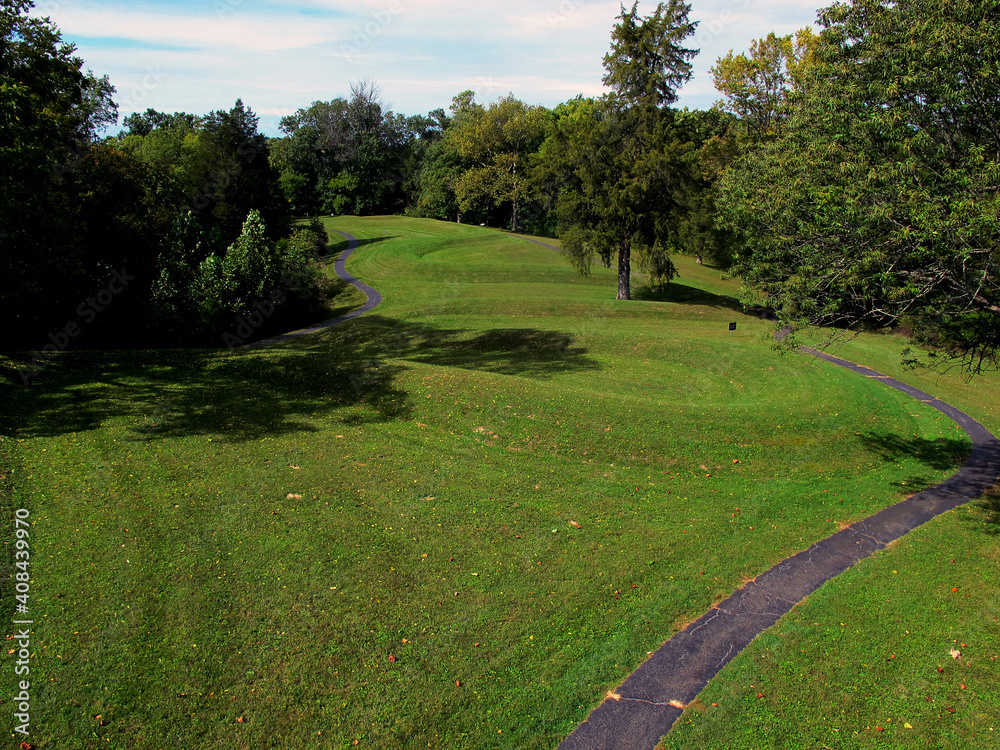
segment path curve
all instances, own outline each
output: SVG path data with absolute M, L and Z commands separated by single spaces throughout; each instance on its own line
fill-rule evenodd
M 958 472 L 946 481 L 894 505 L 823 540 L 769 569 L 671 638 L 619 686 L 557 749 L 567 750 L 652 750 L 683 712 L 671 703 L 690 704 L 708 682 L 756 637 L 824 583 L 924 523 L 983 494 L 995 484 L 1000 473 L 1000 441 L 981 424 L 959 410 L 922 391 L 869 368 L 804 346 L 799 351 L 881 382 L 935 408 L 961 426 L 973 443 L 972 453 Z M 250 347 L 265 346 L 326 329 L 374 310 L 382 301 L 381 293 L 346 272 L 346 262 L 360 242 L 349 233 L 334 229 L 350 243 L 334 263 L 337 276 L 367 295 L 364 306 L 321 324 L 253 343 Z M 524 240 L 556 250 L 554 246 L 521 236 Z
M 558 750 L 652 750 L 683 712 L 671 702 L 688 705 L 726 664 L 793 607 L 827 581 L 931 519 L 982 495 L 994 485 L 1000 472 L 1000 442 L 984 426 L 961 411 L 920 390 L 871 369 L 810 348 L 801 351 L 887 385 L 937 409 L 964 429 L 974 445 L 967 462 L 948 480 L 892 506 L 825 539 L 772 567 L 668 640 L 632 674 L 559 746 Z
M 348 246 L 337 258 L 334 265 L 336 275 L 356 288 L 366 295 L 367 301 L 363 306 L 346 314 L 311 327 L 298 330 L 249 344 L 246 348 L 257 348 L 296 338 L 308 334 L 324 330 L 371 311 L 383 302 L 382 295 L 376 290 L 352 276 L 346 270 L 346 261 L 360 244 L 356 237 L 339 230 L 333 230 L 348 240 Z

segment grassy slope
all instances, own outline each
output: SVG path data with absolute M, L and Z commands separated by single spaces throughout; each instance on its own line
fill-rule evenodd
M 669 749 L 694 748 L 956 748 L 991 747 L 1000 742 L 998 668 L 1000 592 L 1000 497 L 992 495 L 936 519 L 822 588 L 732 662 L 688 710 L 662 745 Z M 887 336 L 862 336 L 835 346 L 831 352 L 903 380 L 958 406 L 1000 435 L 1000 378 L 993 372 L 967 382 L 960 374 L 905 370 L 900 365 L 903 340 Z
M 769 326 L 729 310 L 719 272 L 682 261 L 682 281 L 658 301 L 615 302 L 611 271 L 583 280 L 554 252 L 483 229 L 414 220 L 341 218 L 327 222 L 366 240 L 349 269 L 382 292 L 387 302 L 370 316 L 266 351 L 69 354 L 15 396 L 21 420 L 17 439 L 4 438 L 13 505 L 32 509 L 35 706 L 37 747 L 349 747 L 550 748 L 617 682 L 678 627 L 764 569 L 831 531 L 946 475 L 966 445 L 963 436 L 925 407 L 843 371 L 772 351 L 766 341 Z

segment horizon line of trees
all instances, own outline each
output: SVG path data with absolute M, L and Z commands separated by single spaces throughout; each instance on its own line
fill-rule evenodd
M 753 40 L 749 51 L 721 56 L 710 71 L 722 98 L 709 110 L 676 109 L 677 89 L 691 77 L 690 6 L 680 0 L 661 1 L 650 15 L 622 7 L 605 60 L 605 97 L 577 97 L 551 108 L 527 104 L 510 94 L 483 105 L 470 90 L 426 115 L 405 116 L 386 109 L 375 82 L 354 82 L 347 97 L 315 102 L 280 120 L 280 138 L 262 136 L 256 115 L 238 100 L 232 108 L 202 115 L 148 111 L 127 115 L 117 136 L 97 136 L 118 119 L 111 82 L 86 70 L 49 20 L 30 17 L 31 0 L 0 0 L 0 112 L 0 265 L 4 277 L 0 322 L 3 345 L 35 346 L 115 271 L 126 267 L 136 280 L 86 330 L 92 342 L 142 345 L 211 344 L 264 300 L 277 299 L 267 323 L 278 328 L 322 313 L 326 289 L 319 264 L 328 242 L 321 225 L 293 226 L 292 216 L 399 214 L 486 225 L 562 239 L 568 259 L 584 274 L 595 261 L 619 268 L 618 298 L 631 299 L 631 267 L 637 264 L 654 289 L 676 277 L 671 255 L 686 253 L 730 269 L 745 282 L 744 299 L 774 308 L 786 323 L 878 329 L 903 327 L 942 358 L 973 370 L 996 366 L 1000 337 L 998 281 L 1000 27 L 985 0 L 849 0 L 819 11 L 819 29 Z

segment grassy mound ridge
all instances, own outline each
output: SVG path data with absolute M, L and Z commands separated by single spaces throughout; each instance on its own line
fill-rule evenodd
M 932 410 L 852 374 L 770 349 L 769 324 L 735 313 L 721 272 L 681 260 L 681 279 L 662 298 L 616 303 L 614 273 L 601 268 L 584 280 L 555 252 L 493 231 L 429 221 L 380 218 L 326 220 L 363 240 L 348 269 L 386 297 L 374 314 L 270 349 L 246 351 L 67 353 L 15 397 L 20 426 L 9 446 L 15 504 L 32 511 L 35 721 L 46 729 L 36 746 L 220 747 L 331 748 L 352 747 L 553 748 L 611 688 L 675 630 L 769 566 L 838 528 L 950 474 L 968 447 L 964 435 Z

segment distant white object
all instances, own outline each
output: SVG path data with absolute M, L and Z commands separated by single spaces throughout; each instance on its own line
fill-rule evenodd
M 480 225 L 481 227 L 485 227 L 486 225 L 485 223 L 481 223 Z

